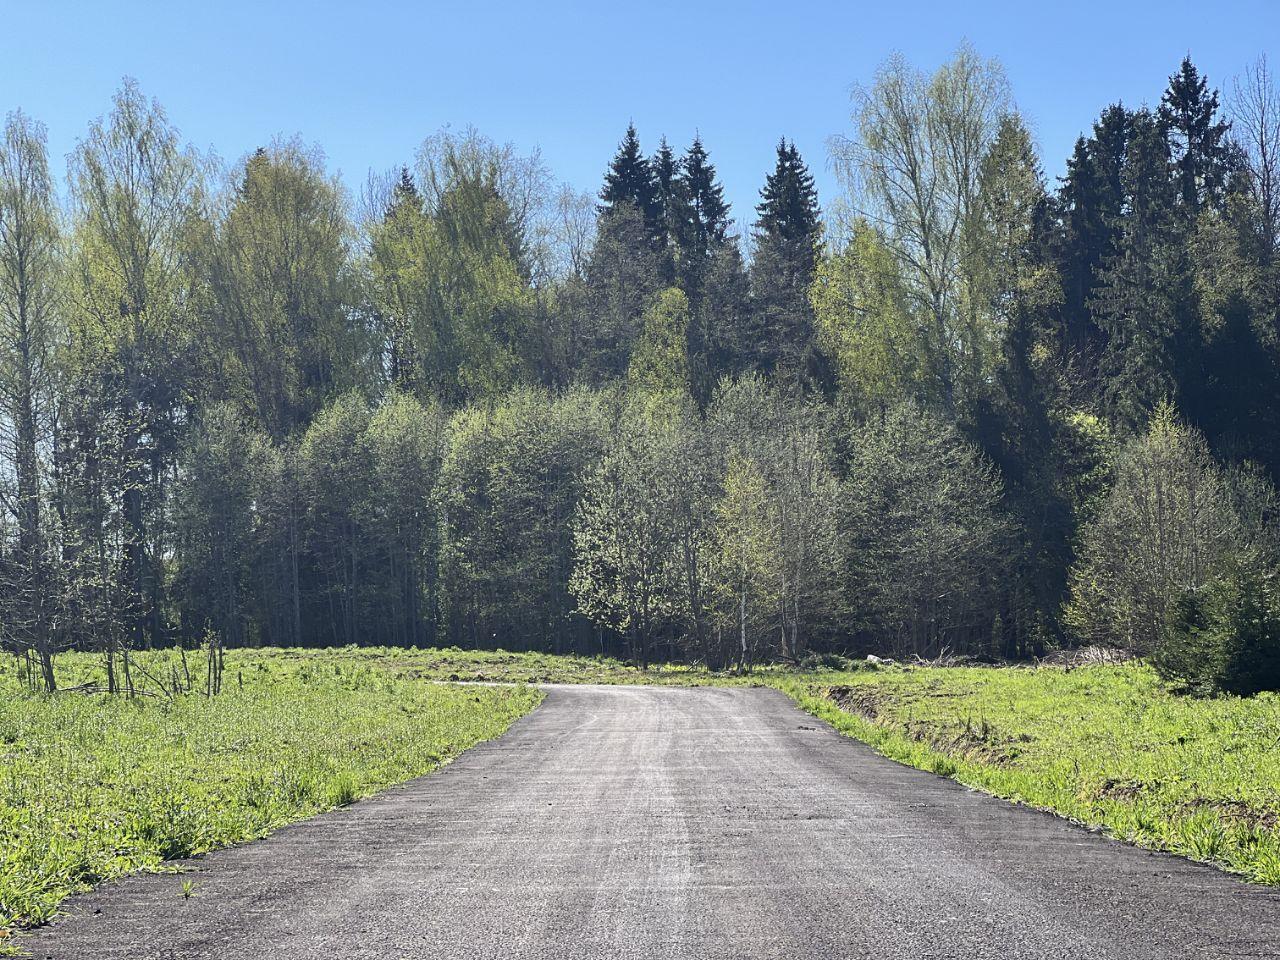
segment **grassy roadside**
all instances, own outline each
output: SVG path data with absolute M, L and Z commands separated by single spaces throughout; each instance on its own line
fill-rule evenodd
M 49 697 L 24 693 L 11 660 L 0 667 L 0 929 L 46 921 L 66 895 L 127 872 L 158 867 L 165 861 L 260 837 L 279 827 L 431 771 L 478 742 L 496 736 L 540 701 L 542 694 L 526 687 L 481 688 L 425 684 L 342 658 L 312 661 L 268 655 L 230 657 L 226 692 L 213 702 L 199 695 L 126 699 L 74 692 Z M 93 657 L 65 656 L 60 664 L 64 683 L 85 682 L 99 668 Z M 153 674 L 164 677 L 163 664 L 150 663 Z
M 994 795 L 1048 810 L 1132 843 L 1209 862 L 1259 883 L 1280 884 L 1280 697 L 1194 699 L 1172 694 L 1146 666 L 1130 665 L 1059 669 L 927 669 L 870 671 L 785 678 L 778 685 L 808 711 L 894 760 L 943 775 Z

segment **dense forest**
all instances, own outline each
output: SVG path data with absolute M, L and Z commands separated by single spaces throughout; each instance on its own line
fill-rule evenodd
M 19 112 L 9 116 L 0 151 L 0 612 L 4 643 L 51 689 L 57 651 L 102 651 L 113 688 L 128 688 L 131 650 L 171 645 L 443 645 L 621 653 L 641 663 L 672 658 L 721 667 L 853 653 L 1027 657 L 1083 642 L 1132 649 L 1195 684 L 1247 691 L 1280 681 L 1276 473 L 1280 463 L 1280 99 L 1261 60 L 1220 93 L 1186 59 L 1152 107 L 1108 106 L 1076 144 L 1060 182 L 1050 185 L 1000 66 L 965 47 L 932 74 L 892 57 L 854 97 L 851 128 L 830 146 L 847 193 L 821 207 L 806 160 L 783 138 L 748 227 L 736 228 L 706 144 L 645 150 L 629 127 L 595 197 L 557 185 L 540 160 L 471 131 L 429 137 L 413 164 L 350 197 L 316 150 L 286 139 L 255 149 L 231 169 L 187 147 L 160 107 L 127 81 L 69 158 L 65 192 L 52 181 L 42 126 Z

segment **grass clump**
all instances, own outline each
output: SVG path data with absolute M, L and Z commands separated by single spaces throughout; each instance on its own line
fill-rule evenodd
M 436 769 L 475 743 L 498 735 L 542 698 L 528 687 L 465 687 L 419 683 L 355 661 L 325 663 L 247 652 L 228 658 L 229 681 L 223 694 L 211 700 L 199 695 L 119 697 L 79 692 L 37 696 L 24 689 L 11 663 L 0 674 L 0 929 L 48 921 L 65 896 L 112 877 L 265 835 L 271 830 Z M 68 654 L 58 661 L 65 683 L 85 682 L 97 668 L 96 658 Z

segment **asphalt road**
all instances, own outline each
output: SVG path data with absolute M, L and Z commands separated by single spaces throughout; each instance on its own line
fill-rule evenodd
M 1280 892 L 1250 886 L 1201 865 L 1141 851 L 884 759 L 802 713 L 774 691 L 585 687 L 552 689 L 545 703 L 498 740 L 477 747 L 443 770 L 353 806 L 285 829 L 266 839 L 192 861 L 197 896 L 183 900 L 178 876 L 153 874 L 129 878 L 69 902 L 69 916 L 36 932 L 25 944 L 36 956 L 71 960 L 233 960 L 575 958 L 745 958 L 929 960 L 936 958 L 1117 958 L 1280 957 Z

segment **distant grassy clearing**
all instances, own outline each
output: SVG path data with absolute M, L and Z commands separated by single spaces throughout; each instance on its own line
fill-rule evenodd
M 656 664 L 645 670 L 608 656 L 591 657 L 497 650 L 465 650 L 457 648 L 347 648 L 327 649 L 298 648 L 227 652 L 228 682 L 233 684 L 238 667 L 264 657 L 273 663 L 286 662 L 298 664 L 361 663 L 401 678 L 451 682 L 632 684 L 645 685 L 738 685 L 763 682 L 760 678 L 775 671 L 771 669 L 746 677 L 676 664 Z
M 225 693 L 212 702 L 195 693 L 168 700 L 150 695 L 133 700 L 73 692 L 48 697 L 25 694 L 10 659 L 0 669 L 0 928 L 45 921 L 68 894 L 119 874 L 261 836 L 276 828 L 431 771 L 479 741 L 497 736 L 543 696 L 532 689 L 443 686 L 404 679 L 349 657 L 322 660 L 248 651 L 229 655 Z M 91 680 L 100 662 L 86 655 L 59 658 L 64 683 Z M 155 676 L 170 676 L 164 654 L 153 654 L 149 665 Z
M 1148 668 L 1132 665 L 1058 669 L 926 669 L 870 671 L 784 679 L 778 684 L 811 712 L 894 759 L 947 776 L 999 796 L 1048 809 L 1136 844 L 1211 862 L 1257 882 L 1280 885 L 1280 695 L 1265 694 L 1252 698 L 1194 699 L 1171 694 Z

